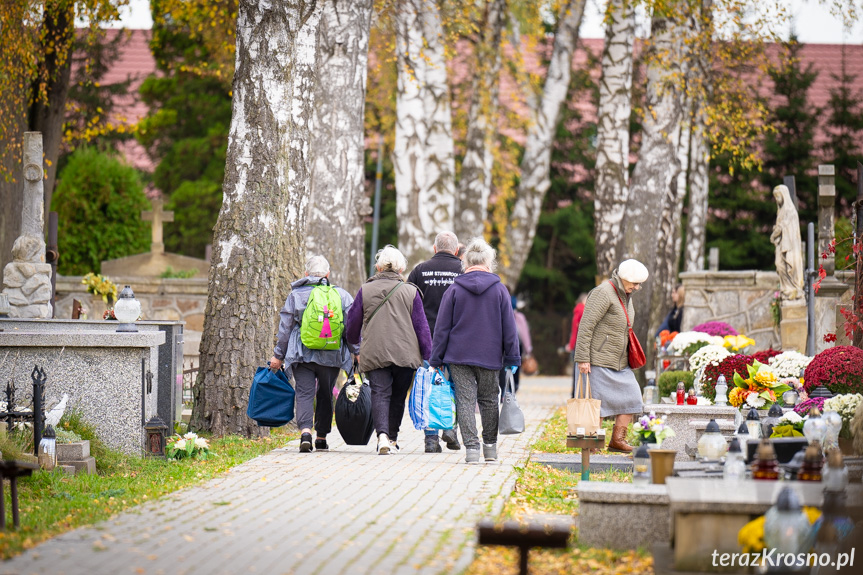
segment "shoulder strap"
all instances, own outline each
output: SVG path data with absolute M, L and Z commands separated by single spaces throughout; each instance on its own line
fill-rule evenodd
M 383 300 L 375 309 L 372 313 L 365 325 L 368 325 L 376 314 L 387 301 L 405 282 L 399 281 L 387 294 Z
M 628 313 L 625 305 L 619 295 L 616 288 L 613 283 L 609 280 L 609 284 L 612 285 L 614 292 L 622 306 L 625 314 L 626 316 L 628 328 L 632 326 L 631 325 L 628 317 Z

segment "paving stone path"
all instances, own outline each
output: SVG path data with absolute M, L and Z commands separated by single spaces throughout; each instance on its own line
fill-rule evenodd
M 568 378 L 524 377 L 518 398 L 526 417 L 526 433 L 500 437 L 498 464 L 465 465 L 464 450 L 425 455 L 422 433 L 415 430 L 406 416 L 399 441 L 403 451 L 391 456 L 376 456 L 372 442 L 366 447 L 346 446 L 336 431 L 329 438 L 330 452 L 299 454 L 297 444 L 278 449 L 236 467 L 223 476 L 135 508 L 98 525 L 64 534 L 0 565 L 0 574 L 98 575 L 103 574 L 238 574 L 242 573 L 327 575 L 354 574 L 446 574 L 462 572 L 474 558 L 476 522 L 485 516 L 498 513 L 515 484 L 514 467 L 523 463 L 546 418 L 567 398 L 570 385 Z

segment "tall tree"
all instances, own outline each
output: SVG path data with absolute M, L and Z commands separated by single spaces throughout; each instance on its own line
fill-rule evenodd
M 647 341 L 648 327 L 651 322 L 652 309 L 660 307 L 654 303 L 654 292 L 659 294 L 665 282 L 664 274 L 668 272 L 658 259 L 677 243 L 674 236 L 667 228 L 675 223 L 668 218 L 678 194 L 678 175 L 680 171 L 679 148 L 685 96 L 679 79 L 685 77 L 683 38 L 685 22 L 682 12 L 684 1 L 680 0 L 664 7 L 655 9 L 651 21 L 651 41 L 647 72 L 646 104 L 643 122 L 642 140 L 638 161 L 633 172 L 622 237 L 617 250 L 619 260 L 634 258 L 652 267 L 652 279 L 643 285 L 639 299 L 642 308 L 636 316 L 633 327 L 641 341 Z
M 430 257 L 436 230 L 453 228 L 455 202 L 454 183 L 454 148 L 452 134 L 450 99 L 440 13 L 436 2 L 425 0 L 398 0 L 395 17 L 398 72 L 396 137 L 393 158 L 395 169 L 399 234 L 399 247 L 411 264 Z
M 629 128 L 631 111 L 633 52 L 635 33 L 635 14 L 631 0 L 609 0 L 606 12 L 606 31 L 602 57 L 602 75 L 600 83 L 600 98 L 597 116 L 596 181 L 594 201 L 597 276 L 607 278 L 619 263 L 616 250 L 629 193 L 629 151 L 630 135 Z
M 552 146 L 562 103 L 566 98 L 571 76 L 572 60 L 585 7 L 586 0 L 568 0 L 561 5 L 555 30 L 552 52 L 541 97 L 536 107 L 531 110 L 532 118 L 520 166 L 521 174 L 509 225 L 503 239 L 504 261 L 506 265 L 502 271 L 505 282 L 511 286 L 516 284 L 526 261 L 536 232 L 536 226 L 540 216 L 544 196 L 550 185 L 549 171 Z
M 465 148 L 456 197 L 455 234 L 464 240 L 483 235 L 489 198 L 491 194 L 494 138 L 499 102 L 499 77 L 502 59 L 501 42 L 507 16 L 507 0 L 489 0 L 484 3 L 483 25 L 474 52 L 475 70 L 472 80 Z
M 312 121 L 310 150 L 311 156 L 311 183 L 306 253 L 324 255 L 332 266 L 334 280 L 352 293 L 358 290 L 366 276 L 364 245 L 365 230 L 364 217 L 372 213 L 364 188 L 364 114 L 368 63 L 369 35 L 373 0 L 325 0 L 319 29 L 316 63 L 315 106 Z
M 220 434 L 238 433 L 250 436 L 264 433 L 246 414 L 248 389 L 260 357 L 273 345 L 278 310 L 289 291 L 289 278 L 301 276 L 310 173 L 308 163 L 311 113 L 314 102 L 313 68 L 316 56 L 315 43 L 321 4 L 297 0 L 266 4 L 251 0 L 240 0 L 238 8 L 232 112 L 222 206 L 215 229 L 213 256 L 209 279 L 209 293 L 201 345 L 201 369 L 194 387 L 193 427 Z

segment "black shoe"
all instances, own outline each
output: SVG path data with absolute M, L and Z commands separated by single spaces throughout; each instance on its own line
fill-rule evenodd
M 328 445 L 326 441 L 326 439 L 317 438 L 316 437 L 314 446 L 315 450 L 322 451 L 328 451 Z
M 300 453 L 307 453 L 312 451 L 312 437 L 310 433 L 302 433 L 300 441 Z
M 437 435 L 425 435 L 425 453 L 441 453 L 442 451 Z
M 444 430 L 442 433 L 442 438 L 445 443 L 447 448 L 451 450 L 460 450 L 460 444 L 455 430 Z

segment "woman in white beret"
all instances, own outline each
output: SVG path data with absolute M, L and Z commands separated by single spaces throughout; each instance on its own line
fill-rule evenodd
M 640 388 L 628 361 L 628 327 L 634 320 L 635 311 L 631 299 L 631 294 L 638 290 L 649 274 L 647 268 L 636 260 L 630 259 L 621 263 L 613 273 L 610 280 L 603 282 L 589 293 L 578 332 L 575 357 L 579 372 L 590 375 L 592 397 L 601 400 L 600 417 L 615 417 L 612 437 L 608 447 L 610 451 L 631 452 L 633 448 L 625 441 L 626 433 L 632 414 L 642 414 L 642 400 Z

